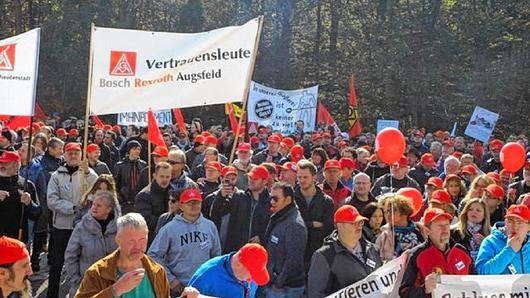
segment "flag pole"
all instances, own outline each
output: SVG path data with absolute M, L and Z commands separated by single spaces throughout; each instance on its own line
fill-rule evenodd
M 24 177 L 24 182 L 23 186 L 24 192 L 28 192 L 28 181 L 31 153 L 32 134 L 33 132 L 32 128 L 33 124 L 33 116 L 30 116 L 29 133 L 28 143 L 27 156 L 26 174 Z M 23 227 L 24 219 L 25 207 L 23 203 L 22 205 L 20 219 L 19 221 L 18 240 L 23 242 Z
M 229 163 L 230 164 L 232 163 L 237 145 L 239 140 L 240 130 L 242 123 L 243 117 L 246 117 L 246 110 L 248 99 L 250 86 L 251 82 L 255 69 L 255 65 L 260 39 L 263 23 L 263 16 L 258 16 L 258 28 L 257 33 L 255 39 L 255 46 L 253 52 L 253 58 L 251 62 L 251 69 L 248 74 L 247 79 L 247 83 L 244 91 L 244 95 L 242 107 L 242 113 L 236 130 L 236 134 L 234 137 L 234 141 L 230 156 Z
M 152 174 L 151 169 L 152 171 L 151 165 L 152 161 L 151 154 L 151 142 L 148 137 L 148 183 L 151 183 L 152 179 Z M 149 130 L 149 127 L 148 128 Z
M 86 153 L 88 141 L 88 126 L 90 114 L 90 110 L 92 91 L 93 60 L 94 51 L 93 46 L 93 34 L 96 29 L 94 23 L 91 23 L 91 32 L 89 52 L 88 74 L 87 93 L 86 105 L 85 114 L 84 128 L 83 137 L 83 142 L 82 147 L 83 145 L 82 158 L 82 165 L 87 158 Z M 83 175 L 80 175 L 81 190 L 81 194 L 83 194 L 87 191 L 85 183 L 85 176 L 83 172 Z

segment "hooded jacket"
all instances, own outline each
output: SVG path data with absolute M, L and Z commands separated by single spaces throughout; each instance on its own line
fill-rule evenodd
M 270 284 L 278 288 L 291 287 L 303 287 L 305 283 L 304 257 L 305 246 L 307 242 L 307 231 L 304 222 L 296 205 L 292 203 L 271 216 L 267 229 L 265 233 L 264 241 L 268 254 L 268 261 L 267 268 L 271 279 Z
M 76 225 L 68 243 L 65 253 L 65 268 L 70 281 L 70 295 L 73 297 L 80 283 L 85 271 L 94 263 L 114 251 L 117 247 L 115 240 L 117 229 L 116 218 L 113 218 L 108 222 L 104 234 L 101 225 L 91 214 L 85 214 L 82 218 L 80 222 Z
M 120 201 L 120 203 L 128 202 L 129 203 L 134 202 L 135 197 L 137 193 L 136 188 L 141 170 L 147 166 L 145 161 L 140 159 L 135 160 L 131 160 L 127 157 L 117 163 L 113 173 Z M 131 181 L 131 175 L 134 169 L 136 169 L 136 175 L 137 173 L 136 181 Z
M 381 260 L 377 251 L 375 245 L 361 238 L 359 244 L 361 246 L 364 260 L 360 259 L 347 249 L 339 240 L 336 229 L 332 234 L 325 239 L 323 246 L 314 253 L 311 262 L 311 266 L 308 275 L 308 289 L 307 287 L 308 298 L 318 298 L 325 297 L 364 278 L 373 272 L 382 265 Z
M 52 174 L 47 190 L 47 196 L 48 206 L 51 211 L 53 211 L 53 218 L 52 222 L 53 226 L 58 229 L 73 230 L 73 223 L 75 215 L 75 211 L 79 208 L 79 203 L 84 191 L 90 189 L 97 179 L 97 175 L 93 170 L 89 168 L 89 174 L 84 174 L 81 169 L 76 171 L 72 174 L 70 174 L 65 166 L 60 166 L 57 171 Z M 85 185 L 80 185 L 82 180 Z
M 492 230 L 491 234 L 484 239 L 481 244 L 476 261 L 476 268 L 478 273 L 482 275 L 491 274 L 525 274 L 530 273 L 530 246 L 529 235 L 527 235 L 526 239 L 520 251 L 516 252 L 507 244 L 508 238 L 505 233 L 505 227 L 495 226 Z
M 170 283 L 177 279 L 181 284 L 186 285 L 195 271 L 200 265 L 208 260 L 221 254 L 221 249 L 220 242 L 217 230 L 213 222 L 205 218 L 201 215 L 195 222 L 189 222 L 180 214 L 175 216 L 173 220 L 167 224 L 159 231 L 148 252 L 151 257 L 165 268 Z

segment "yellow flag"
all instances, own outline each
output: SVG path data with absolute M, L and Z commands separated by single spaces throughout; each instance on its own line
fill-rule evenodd
M 229 105 L 232 105 L 232 107 L 234 111 L 235 116 L 238 118 L 240 118 L 242 114 L 242 108 L 236 104 L 230 103 L 225 103 L 225 115 L 228 115 L 229 113 Z

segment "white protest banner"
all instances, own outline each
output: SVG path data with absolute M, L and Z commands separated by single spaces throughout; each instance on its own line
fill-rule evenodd
M 255 56 L 255 50 L 260 18 L 256 18 L 241 26 L 226 27 L 206 32 L 196 33 L 170 33 L 93 27 L 91 43 L 91 64 L 89 98 L 91 112 L 97 115 L 134 111 L 158 110 L 179 107 L 179 108 L 239 101 L 244 98 L 244 92 L 249 82 L 249 76 Z
M 469 123 L 464 133 L 466 135 L 476 139 L 482 142 L 487 143 L 495 127 L 497 121 L 500 115 L 483 108 L 477 106 L 474 111 L 472 115 Z
M 249 125 L 253 122 L 266 126 L 271 126 L 274 131 L 280 131 L 283 133 L 289 133 L 295 131 L 295 125 L 296 121 L 300 120 L 304 121 L 304 131 L 309 132 L 315 130 L 316 114 L 317 110 L 318 86 L 295 90 L 280 90 L 268 87 L 258 83 L 252 82 L 250 87 L 248 103 L 247 114 Z
M 363 298 L 368 297 L 372 298 L 395 297 L 399 297 L 398 293 L 401 282 L 403 276 L 408 254 L 402 254 L 401 256 L 387 263 L 369 275 L 364 279 L 338 291 L 333 294 L 326 297 L 327 298 Z
M 433 295 L 434 298 L 476 298 L 480 297 L 487 298 L 526 298 L 530 297 L 530 274 L 524 275 L 441 275 Z
M 119 113 L 117 117 L 117 124 L 125 126 L 128 125 L 135 125 L 141 127 L 146 127 L 148 124 L 147 116 L 147 112 L 129 112 L 125 113 Z M 172 110 L 161 110 L 159 111 L 155 111 L 153 112 L 156 118 L 159 127 L 162 127 L 166 125 L 172 125 L 173 121 Z
M 32 116 L 34 112 L 34 105 L 35 101 L 38 70 L 40 39 L 40 27 L 0 41 L 0 105 L 1 109 L 0 114 L 9 115 Z

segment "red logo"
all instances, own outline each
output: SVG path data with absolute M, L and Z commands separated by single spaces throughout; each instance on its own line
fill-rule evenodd
M 15 62 L 15 52 L 16 44 L 6 44 L 8 45 L 4 45 L 0 46 L 0 71 L 12 71 L 14 70 Z
M 111 51 L 110 64 L 110 75 L 117 76 L 134 76 L 136 68 L 136 56 L 137 56 L 136 52 Z

